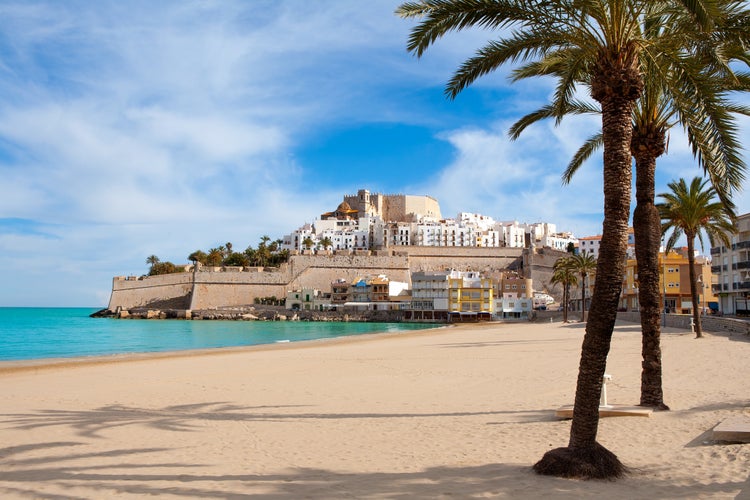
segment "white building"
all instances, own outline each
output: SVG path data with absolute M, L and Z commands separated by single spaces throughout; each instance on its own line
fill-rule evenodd
M 520 297 L 516 294 L 510 293 L 505 293 L 495 298 L 495 317 L 499 319 L 527 319 L 533 309 L 533 299 L 526 297 Z
M 582 253 L 592 254 L 596 258 L 598 259 L 600 243 L 601 243 L 602 235 L 597 235 L 595 236 L 590 236 L 578 238 L 578 251 Z M 628 237 L 627 258 L 635 259 L 635 240 L 633 228 L 628 228 Z M 663 252 L 663 247 L 660 247 L 660 252 Z
M 738 315 L 750 315 L 750 213 L 738 217 L 736 223 L 736 233 L 731 235 L 731 247 L 726 247 L 722 245 L 711 248 L 712 265 L 711 270 L 715 278 L 713 288 L 714 294 L 718 296 L 719 309 L 723 314 Z
M 516 222 L 497 222 L 491 217 L 475 213 L 462 212 L 454 219 L 440 219 L 437 201 L 427 196 L 371 195 L 367 190 L 360 190 L 357 196 L 347 196 L 335 211 L 322 214 L 320 219 L 305 225 L 283 238 L 281 249 L 299 252 L 308 248 L 307 240 L 311 249 L 350 250 L 365 250 L 404 246 L 469 247 L 507 247 L 524 248 L 530 245 L 565 250 L 570 242 L 577 243 L 577 239 L 570 233 L 557 233 L 555 224 L 542 222 L 530 224 Z M 390 213 L 395 220 L 385 220 L 381 217 Z

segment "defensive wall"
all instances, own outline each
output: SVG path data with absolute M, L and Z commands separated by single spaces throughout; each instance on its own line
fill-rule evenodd
M 555 262 L 561 257 L 568 255 L 566 252 L 556 250 L 549 248 L 535 248 L 524 252 L 520 270 L 522 275 L 533 278 L 533 286 L 535 291 L 544 291 L 555 298 L 559 303 L 562 299 L 562 287 L 558 285 L 553 285 L 550 281 L 553 275 Z
M 189 308 L 189 300 L 193 287 L 193 273 L 175 273 L 173 274 L 145 277 L 127 276 L 129 277 L 119 276 L 113 278 L 112 289 L 108 309 L 113 312 L 119 309 L 130 309 L 167 301 L 173 302 L 176 309 Z
M 195 310 L 254 304 L 254 299 L 273 296 L 281 298 L 286 296 L 287 291 L 302 288 L 315 288 L 329 292 L 331 282 L 341 278 L 349 281 L 371 275 L 385 274 L 390 280 L 411 283 L 411 273 L 417 271 L 433 271 L 449 269 L 476 271 L 490 273 L 511 269 L 523 270 L 522 248 L 445 247 L 399 247 L 399 250 L 351 251 L 313 255 L 291 255 L 288 263 L 274 269 L 250 268 L 202 268 L 198 271 L 146 277 L 115 277 L 108 309 L 112 311 L 145 307 L 154 307 Z

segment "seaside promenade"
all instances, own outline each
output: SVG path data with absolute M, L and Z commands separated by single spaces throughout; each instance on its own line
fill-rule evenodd
M 164 355 L 138 355 L 52 365 L 22 363 L 0 364 L 0 466 L 0 498 L 32 498 L 302 498 L 325 499 L 348 498 L 750 498 L 750 444 L 713 442 L 711 428 L 730 417 L 749 414 L 750 336 L 708 333 L 705 339 L 695 340 L 689 331 L 668 329 L 662 335 L 665 399 L 673 410 L 644 416 L 601 419 L 598 439 L 632 469 L 630 476 L 616 482 L 576 481 L 535 475 L 530 466 L 552 447 L 566 446 L 571 422 L 555 418 L 555 409 L 573 402 L 584 325 L 580 324 L 491 323 L 458 326 L 408 333 Z M 614 404 L 637 404 L 640 390 L 640 326 L 623 322 L 616 327 L 607 366 L 609 401 Z

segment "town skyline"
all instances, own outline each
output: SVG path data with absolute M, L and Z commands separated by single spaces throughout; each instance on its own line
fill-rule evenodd
M 0 243 L 6 277 L 0 291 L 0 306 L 102 306 L 109 295 L 112 277 L 147 269 L 144 258 L 154 253 L 164 260 L 182 261 L 192 251 L 226 243 L 256 245 L 262 235 L 279 238 L 310 218 L 335 208 L 343 194 L 365 187 L 374 192 L 419 194 L 437 197 L 445 214 L 480 213 L 504 220 L 548 221 L 578 237 L 601 234 L 602 205 L 601 155 L 596 155 L 582 167 L 569 186 L 561 186 L 560 176 L 578 146 L 600 127 L 596 117 L 574 117 L 555 128 L 552 122 L 533 125 L 514 143 L 507 138 L 507 130 L 516 119 L 546 103 L 555 83 L 543 79 L 511 85 L 507 68 L 481 79 L 451 102 L 442 91 L 457 66 L 493 36 L 491 32 L 477 30 L 445 37 L 421 60 L 407 54 L 406 41 L 413 23 L 393 15 L 399 1 L 381 0 L 364 3 L 271 1 L 210 3 L 194 1 L 84 3 L 10 0 L 2 4 L 0 87 Z M 668 154 L 658 160 L 656 193 L 664 192 L 669 180 L 701 174 L 681 130 L 671 130 Z M 739 214 L 750 212 L 750 196 L 743 191 L 735 200 Z M 738 136 L 743 144 L 750 138 L 750 121 L 742 117 Z

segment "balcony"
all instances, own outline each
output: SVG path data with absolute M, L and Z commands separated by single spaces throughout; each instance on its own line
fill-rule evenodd
M 719 255 L 721 252 L 721 247 L 715 247 L 710 250 L 711 255 Z
M 746 248 L 750 248 L 750 241 L 743 241 L 732 245 L 733 250 Z

